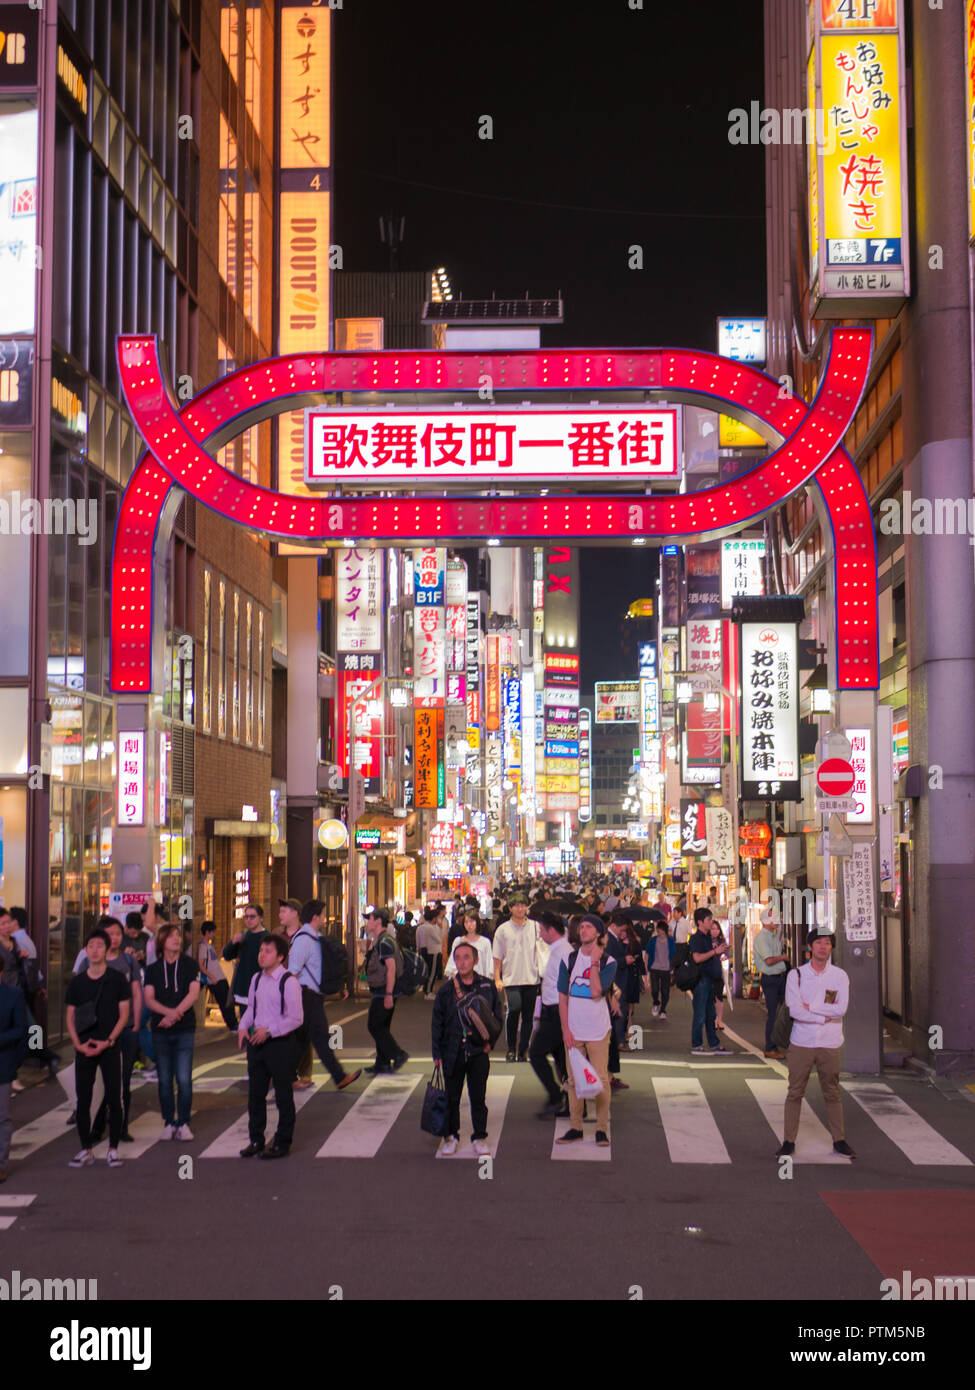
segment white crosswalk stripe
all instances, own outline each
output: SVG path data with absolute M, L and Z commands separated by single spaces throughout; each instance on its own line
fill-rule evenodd
M 972 1166 L 971 1160 L 941 1136 L 885 1083 L 847 1080 L 841 1087 L 850 1094 L 880 1129 L 915 1165 Z
M 0 1199 L 0 1231 L 10 1229 L 17 1220 L 17 1215 L 21 1213 L 36 1200 L 36 1194 L 1 1194 Z M 7 1214 L 14 1211 L 14 1214 Z
M 420 1075 L 401 1073 L 376 1077 L 335 1128 L 317 1153 L 317 1158 L 374 1158 L 420 1080 Z
M 612 1157 L 612 1130 L 609 1135 L 611 1142 L 609 1146 L 597 1146 L 595 1142 L 596 1125 L 583 1124 L 584 1139 L 567 1144 L 561 1144 L 557 1142 L 571 1127 L 571 1120 L 567 1118 L 556 1119 L 551 1155 L 551 1159 L 557 1161 L 610 1161 Z
M 731 1159 L 710 1109 L 700 1080 L 693 1077 L 655 1077 L 652 1082 L 653 1092 L 656 1098 L 670 1157 L 673 1163 L 718 1164 L 730 1163 Z
M 488 1111 L 488 1135 L 487 1142 L 491 1157 L 496 1156 L 509 1098 L 514 1084 L 514 1078 L 510 1076 L 488 1077 L 486 1099 Z M 445 1157 L 438 1148 L 436 1156 L 447 1161 L 458 1159 L 474 1159 L 478 1157 L 474 1152 L 473 1145 L 469 1137 L 473 1126 L 469 1101 L 465 1087 L 460 1107 L 460 1126 L 461 1142 L 455 1154 Z
M 67 1101 L 52 1108 L 36 1119 L 14 1131 L 11 1142 L 11 1160 L 22 1161 L 55 1139 L 68 1135 L 77 1141 L 77 1131 L 73 1125 L 69 1126 L 67 1122 L 75 1107 L 73 1101 Z
M 794 1162 L 805 1164 L 849 1164 L 851 1160 L 833 1152 L 833 1141 L 828 1131 L 818 1118 L 805 1098 L 801 1107 Z M 789 1082 L 778 1080 L 748 1079 L 747 1084 L 754 1096 L 778 1143 L 781 1144 L 784 1136 L 784 1106 Z
M 199 1156 L 206 1159 L 238 1157 L 241 1149 L 247 1147 L 249 1140 L 248 1112 L 245 1108 L 232 1125 L 221 1133 Z M 272 1091 L 268 1098 L 267 1109 L 266 1137 L 268 1142 L 272 1139 L 277 1121 L 278 1112 L 274 1101 Z M 316 1082 L 311 1089 L 295 1093 L 294 1100 L 296 1111 L 301 1110 L 321 1087 Z

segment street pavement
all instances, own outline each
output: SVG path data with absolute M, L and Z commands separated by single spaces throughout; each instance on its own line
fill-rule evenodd
M 975 1275 L 975 1093 L 961 1084 L 943 1088 L 907 1071 L 843 1080 L 847 1133 L 858 1160 L 833 1156 L 817 1081 L 812 1080 L 794 1165 L 777 1161 L 786 1071 L 761 1055 L 765 1010 L 746 1000 L 725 1015 L 730 1058 L 690 1055 L 690 1001 L 676 993 L 666 1021 L 653 1020 L 646 1002 L 637 1009 L 633 1050 L 623 1054 L 622 1075 L 630 1089 L 613 1094 L 611 1149 L 596 1149 L 589 1124 L 582 1145 L 554 1144 L 567 1122 L 536 1118 L 545 1097 L 529 1065 L 493 1060 L 488 1094 L 491 1159 L 474 1158 L 466 1116 L 457 1157 L 436 1159 L 437 1141 L 419 1130 L 420 1109 L 431 1066 L 428 1002 L 419 997 L 398 1004 L 393 1031 L 412 1058 L 393 1078 L 366 1078 L 338 1094 L 316 1060 L 314 1089 L 295 1095 L 299 1108 L 293 1154 L 277 1164 L 236 1157 L 246 1141 L 246 1064 L 223 1029 L 208 1026 L 196 1049 L 193 1142 L 162 1142 L 155 1084 L 137 1084 L 124 1168 L 67 1169 L 78 1135 L 65 1121 L 72 1108 L 70 1068 L 58 1082 L 32 1085 L 13 1100 L 14 1137 L 10 1178 L 0 1189 L 0 1275 L 97 1279 L 99 1299 L 266 1297 L 455 1299 L 666 1298 L 877 1300 L 884 1277 Z M 343 1061 L 349 1068 L 372 1060 L 363 1000 L 331 1004 L 328 1019 L 343 1026 Z

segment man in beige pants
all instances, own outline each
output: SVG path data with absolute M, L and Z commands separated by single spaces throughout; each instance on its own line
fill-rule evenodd
M 839 1076 L 843 1041 L 842 1020 L 849 1005 L 849 979 L 846 973 L 833 964 L 831 958 L 836 937 L 813 928 L 807 937 L 812 959 L 799 969 L 789 972 L 786 983 L 786 1001 L 793 1023 L 787 1058 L 789 1081 L 784 1117 L 784 1140 L 776 1156 L 790 1156 L 795 1152 L 802 1102 L 813 1067 L 817 1070 L 835 1152 L 853 1159 L 856 1155 L 845 1139 Z
M 603 922 L 594 915 L 582 916 L 579 926 L 579 949 L 560 965 L 558 978 L 559 1010 L 568 1064 L 570 1128 L 556 1141 L 563 1144 L 584 1140 L 583 1121 L 584 1101 L 576 1093 L 569 1049 L 576 1048 L 585 1056 L 601 1080 L 603 1088 L 596 1098 L 597 1116 L 596 1145 L 609 1146 L 609 1124 L 610 1092 L 608 1063 L 611 1020 L 607 999 L 616 971 L 616 960 L 604 956 L 606 936 Z

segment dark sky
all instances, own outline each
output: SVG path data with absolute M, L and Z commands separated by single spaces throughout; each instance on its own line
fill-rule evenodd
M 450 0 L 348 0 L 333 15 L 335 236 L 350 270 L 388 269 L 387 253 L 379 239 L 379 219 L 385 212 L 407 217 L 401 269 L 447 267 L 454 289 L 466 298 L 563 294 L 566 324 L 545 333 L 544 346 L 681 345 L 714 350 L 716 315 L 765 313 L 763 148 L 728 144 L 728 111 L 763 98 L 762 0 L 702 5 L 645 0 L 642 12 L 619 0 L 564 4 L 541 0 L 498 0 L 489 6 Z M 596 665 L 600 678 L 621 675 L 618 616 L 649 588 L 651 556 L 629 550 L 583 551 L 583 641 L 585 666 Z M 478 122 L 486 114 L 493 119 L 493 140 L 478 140 Z M 628 269 L 629 247 L 642 247 L 644 270 Z

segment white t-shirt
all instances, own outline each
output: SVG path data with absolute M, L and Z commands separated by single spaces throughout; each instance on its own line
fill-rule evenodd
M 493 955 L 492 944 L 489 938 L 478 934 L 472 939 L 465 936 L 456 938 L 452 945 L 450 957 L 445 968 L 445 976 L 449 978 L 456 973 L 457 969 L 454 957 L 457 947 L 462 944 L 475 945 L 477 952 L 474 968 L 476 973 L 493 980 Z
M 573 1036 L 582 1041 L 599 1041 L 606 1037 L 611 1025 L 611 1020 L 607 1001 L 605 996 L 593 1000 L 591 996 L 590 979 L 590 961 L 580 950 L 570 977 L 568 1000 L 568 1017 L 569 1029 Z
M 690 918 L 686 916 L 678 919 L 675 934 L 675 942 L 678 944 L 688 942 L 695 929 Z
M 494 959 L 501 962 L 501 978 L 504 985 L 516 986 L 537 984 L 540 977 L 538 955 L 538 944 L 540 940 L 538 924 L 529 918 L 521 928 L 516 927 L 513 921 L 509 919 L 498 928 L 494 936 L 493 951 Z
M 558 1005 L 558 977 L 561 964 L 567 960 L 573 949 L 566 933 L 547 947 L 548 958 L 544 968 L 541 987 L 541 1005 Z

